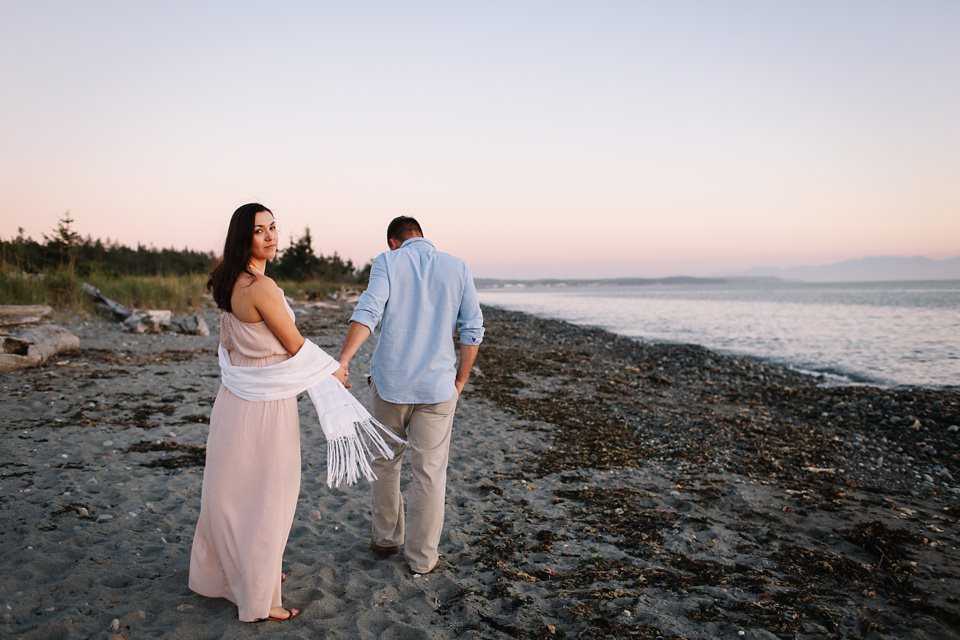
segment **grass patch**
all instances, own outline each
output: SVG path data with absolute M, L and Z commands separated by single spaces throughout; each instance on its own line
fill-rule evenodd
M 129 308 L 142 309 L 169 309 L 177 314 L 204 308 L 210 302 L 206 287 L 208 273 L 163 276 L 121 275 L 96 271 L 81 277 L 71 268 L 63 267 L 36 274 L 23 273 L 5 265 L 0 265 L 0 304 L 21 305 L 45 304 L 54 307 L 90 313 L 94 311 L 92 300 L 79 288 L 84 281 L 100 290 L 103 295 Z M 358 293 L 362 286 L 321 280 L 305 281 L 284 280 L 277 283 L 288 297 L 298 300 L 327 300 L 342 289 L 346 293 Z
M 60 268 L 37 274 L 27 274 L 3 268 L 0 271 L 0 304 L 27 305 L 44 304 L 60 308 L 76 308 L 80 299 L 79 280 L 73 271 L 67 268 Z
M 207 274 L 197 274 L 166 276 L 110 276 L 103 274 L 92 274 L 85 280 L 100 290 L 103 295 L 130 308 L 145 309 L 167 309 L 177 312 L 193 311 L 206 305 L 206 288 Z
M 45 280 L 47 274 L 25 274 L 13 271 L 5 267 L 0 272 L 0 304 L 27 305 L 48 304 L 49 295 L 48 284 Z
M 169 276 L 143 276 L 111 275 L 95 272 L 81 279 L 71 268 L 58 268 L 35 274 L 28 274 L 13 270 L 5 265 L 0 268 L 0 304 L 21 305 L 45 304 L 53 307 L 93 313 L 94 308 L 89 296 L 80 289 L 82 282 L 86 282 L 98 288 L 105 296 L 131 308 L 146 309 L 169 309 L 175 312 L 195 310 L 206 306 L 206 274 L 196 274 Z

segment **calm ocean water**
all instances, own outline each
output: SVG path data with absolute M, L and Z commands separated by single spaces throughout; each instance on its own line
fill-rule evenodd
M 960 281 L 944 281 L 881 283 L 805 283 L 733 281 L 720 284 L 622 285 L 615 284 L 531 286 L 479 289 L 481 303 L 604 329 L 646 341 L 699 344 L 723 352 L 755 356 L 806 371 L 826 374 L 834 383 L 861 382 L 883 385 L 960 386 Z

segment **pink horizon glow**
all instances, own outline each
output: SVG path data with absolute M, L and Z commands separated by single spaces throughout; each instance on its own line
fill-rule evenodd
M 288 12 L 223 4 L 86 6 L 57 1 L 7 6 L 0 21 L 0 75 L 10 99 L 0 102 L 0 237 L 13 238 L 19 228 L 39 240 L 68 212 L 81 235 L 151 246 L 220 251 L 230 213 L 243 202 L 260 201 L 276 213 L 283 245 L 310 227 L 317 253 L 340 255 L 362 265 L 385 249 L 385 226 L 397 214 L 415 215 L 437 247 L 466 258 L 477 278 L 649 277 L 733 273 L 759 266 L 807 266 L 877 255 L 951 257 L 960 253 L 960 84 L 944 80 L 960 73 L 960 4 L 878 5 L 874 3 L 683 5 L 613 2 L 595 6 L 497 3 L 484 6 L 381 7 L 375 12 L 304 5 Z

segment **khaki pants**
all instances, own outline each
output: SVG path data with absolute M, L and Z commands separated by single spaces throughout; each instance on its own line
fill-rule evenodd
M 374 417 L 407 441 L 407 446 L 394 446 L 395 456 L 391 461 L 379 458 L 371 462 L 378 479 L 372 483 L 372 542 L 383 547 L 403 546 L 405 557 L 414 572 L 426 572 L 432 570 L 439 558 L 438 547 L 444 520 L 444 511 L 446 476 L 453 419 L 458 398 L 456 391 L 450 400 L 433 404 L 396 404 L 385 401 L 377 394 L 375 384 L 371 383 Z M 405 522 L 403 496 L 400 491 L 400 475 L 402 459 L 407 448 L 411 453 L 412 480 L 407 488 L 408 502 Z

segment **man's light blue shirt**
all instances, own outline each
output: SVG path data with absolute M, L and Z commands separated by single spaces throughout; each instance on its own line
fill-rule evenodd
M 379 396 L 389 402 L 399 404 L 431 404 L 449 400 L 455 394 L 456 356 L 453 337 L 456 330 L 463 345 L 479 345 L 484 337 L 483 320 L 478 297 L 470 271 L 463 261 L 449 254 L 438 252 L 432 242 L 420 237 L 406 239 L 400 248 L 382 253 L 373 262 L 368 285 L 350 318 L 374 331 L 380 325 L 380 334 L 371 362 L 371 373 Z

